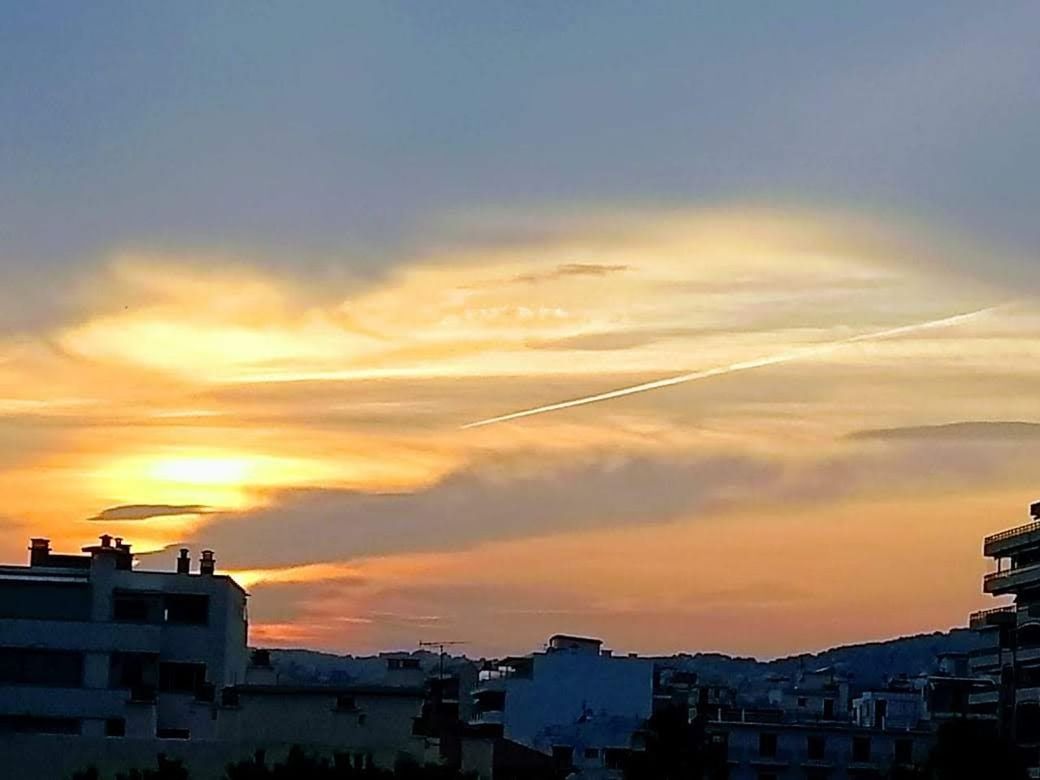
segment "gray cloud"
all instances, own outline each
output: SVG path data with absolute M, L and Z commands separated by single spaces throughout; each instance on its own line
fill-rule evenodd
M 1040 440 L 1040 423 L 1017 421 L 962 421 L 945 424 L 913 426 L 858 431 L 848 435 L 849 439 L 891 441 L 912 440 L 953 441 L 964 440 L 1014 441 L 1027 440 Z
M 630 267 L 626 265 L 612 265 L 584 263 L 559 264 L 556 268 L 545 272 L 524 274 L 514 277 L 513 281 L 517 282 L 534 283 L 554 280 L 567 277 L 600 277 L 626 271 Z
M 87 520 L 94 522 L 115 521 L 121 522 L 130 521 L 141 521 L 153 518 L 194 514 L 208 514 L 213 510 L 203 505 L 133 504 L 135 505 L 124 505 L 107 508 Z
M 286 566 L 303 562 L 336 561 L 421 550 L 453 550 L 492 540 L 518 538 L 629 523 L 654 522 L 732 499 L 752 485 L 777 481 L 783 468 L 768 461 L 744 457 L 708 456 L 673 460 L 638 458 L 569 466 L 532 476 L 508 477 L 493 468 L 459 472 L 424 490 L 405 494 L 375 494 L 336 490 L 299 490 L 284 492 L 274 505 L 252 511 L 215 515 L 191 543 L 216 549 L 229 567 Z
M 764 456 L 714 454 L 618 458 L 603 455 L 598 461 L 572 464 L 516 476 L 494 464 L 455 473 L 428 488 L 405 494 L 377 494 L 336 490 L 309 489 L 283 492 L 270 505 L 256 510 L 212 515 L 189 544 L 215 549 L 229 568 L 279 567 L 318 562 L 347 561 L 402 553 L 466 549 L 481 543 L 629 525 L 656 524 L 709 512 L 722 512 L 764 504 L 803 505 L 848 496 L 877 494 L 879 484 L 889 496 L 998 480 L 1012 482 L 1027 478 L 1038 449 L 1019 445 L 1010 450 L 1002 440 L 956 438 L 947 442 L 895 440 L 884 450 L 854 446 L 839 455 L 788 462 Z

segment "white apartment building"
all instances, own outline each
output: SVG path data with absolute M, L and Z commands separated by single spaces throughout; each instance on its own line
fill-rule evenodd
M 482 680 L 474 692 L 475 712 L 472 723 L 498 735 L 543 752 L 570 755 L 577 749 L 600 761 L 608 750 L 625 747 L 613 731 L 609 743 L 593 744 L 593 732 L 579 724 L 627 721 L 637 727 L 652 715 L 654 670 L 652 660 L 630 656 L 616 656 L 602 649 L 601 640 L 561 635 L 550 637 L 546 651 L 519 658 L 505 659 L 495 668 L 481 673 Z
M 83 555 L 53 554 L 48 539 L 32 539 L 28 566 L 0 565 L 0 733 L 73 734 L 91 737 L 161 738 L 203 740 L 216 738 L 215 693 L 224 687 L 243 683 L 247 657 L 246 592 L 228 576 L 215 574 L 213 551 L 204 551 L 197 572 L 191 572 L 188 551 L 183 549 L 174 572 L 137 570 L 129 545 L 104 534 L 99 544 L 83 548 Z

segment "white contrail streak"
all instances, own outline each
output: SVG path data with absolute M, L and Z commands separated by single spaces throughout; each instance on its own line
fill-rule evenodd
M 773 355 L 687 373 L 579 398 L 514 412 L 462 425 L 460 429 L 469 429 L 614 399 L 680 384 L 748 370 L 770 366 L 828 353 L 851 344 L 888 338 L 919 331 L 956 325 L 1002 308 L 1008 304 L 1001 305 L 930 321 L 862 334 L 835 341 L 801 348 Z

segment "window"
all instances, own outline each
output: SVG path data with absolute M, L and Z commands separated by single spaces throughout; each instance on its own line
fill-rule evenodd
M 366 714 L 362 713 L 357 716 L 357 722 L 359 726 L 363 726 L 366 724 L 367 716 Z
M 152 686 L 156 685 L 157 659 L 154 654 L 117 652 L 110 655 L 109 674 L 109 686 L 113 688 L 132 688 L 144 686 Z
M 770 758 L 775 757 L 777 752 L 777 735 L 774 733 L 761 733 L 759 736 L 759 756 Z
M 125 727 L 126 729 L 125 719 L 121 718 L 108 718 L 105 723 L 105 735 L 109 737 L 125 737 Z
M 113 620 L 120 622 L 147 622 L 149 618 L 149 604 L 145 598 L 128 594 L 114 594 L 113 599 Z
M 878 700 L 875 702 L 874 719 L 874 727 L 879 729 L 884 728 L 887 716 L 887 700 Z
M 584 751 L 584 758 L 587 760 L 597 760 L 599 757 L 599 750 L 595 748 L 586 748 Z
M 797 706 L 800 708 L 805 708 L 808 702 L 807 697 L 798 697 L 797 702 Z
M 0 584 L 0 618 L 46 620 L 64 620 L 83 621 L 90 620 L 91 608 L 91 593 L 88 585 L 79 583 L 18 582 L 9 581 Z
M 894 740 L 894 759 L 897 764 L 909 764 L 913 762 L 913 740 L 904 738 Z
M 42 650 L 27 648 L 0 648 L 0 684 L 21 685 L 35 685 L 70 688 L 82 686 L 83 672 L 83 657 L 81 653 L 65 651 Z
M 806 780 L 829 780 L 829 770 L 822 768 L 807 768 L 805 774 Z
M 826 719 L 834 719 L 834 699 L 825 699 L 823 703 L 823 717 Z
M 552 758 L 557 767 L 564 768 L 570 768 L 573 763 L 573 748 L 569 746 L 554 745 L 552 748 Z
M 772 772 L 760 772 L 758 775 L 758 780 L 778 780 L 776 774 Z
M 854 737 L 852 744 L 852 761 L 861 763 L 870 762 L 871 758 L 871 742 L 870 737 Z
M 807 737 L 807 759 L 818 761 L 825 759 L 826 747 L 825 737 L 817 735 L 813 735 Z
M 616 770 L 623 770 L 626 766 L 629 753 L 628 749 L 618 748 L 606 748 L 604 751 L 604 761 L 607 769 Z
M 159 666 L 159 690 L 163 692 L 194 693 L 202 687 L 206 678 L 206 667 L 203 663 L 161 662 Z
M 204 625 L 208 623 L 209 597 L 205 595 L 185 594 L 167 594 L 164 598 L 164 621 L 168 623 L 196 625 Z

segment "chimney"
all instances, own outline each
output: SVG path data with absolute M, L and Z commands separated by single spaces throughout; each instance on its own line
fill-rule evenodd
M 106 548 L 111 548 L 112 536 L 106 534 L 102 534 L 99 538 L 101 543 L 101 547 Z
M 43 566 L 47 565 L 50 553 L 50 540 L 46 538 L 32 538 L 30 549 L 30 566 Z
M 189 548 L 181 548 L 179 551 L 179 555 L 176 566 L 177 566 L 176 570 L 178 574 L 190 574 L 190 565 Z
M 201 553 L 200 568 L 199 570 L 201 575 L 214 575 L 215 563 L 214 552 L 211 550 L 203 550 Z

